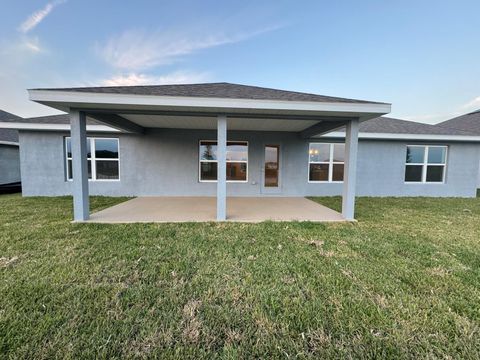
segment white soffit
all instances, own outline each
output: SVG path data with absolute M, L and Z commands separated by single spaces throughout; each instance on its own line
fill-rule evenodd
M 214 117 L 196 117 L 180 116 L 125 114 L 119 114 L 119 115 L 137 124 L 146 128 L 167 128 L 190 129 L 217 129 L 217 119 Z M 227 130 L 234 130 L 267 131 L 291 131 L 295 132 L 303 130 L 319 122 L 315 120 L 294 120 L 250 118 L 228 118 Z

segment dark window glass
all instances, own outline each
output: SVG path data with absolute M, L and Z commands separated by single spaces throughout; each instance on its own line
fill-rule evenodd
M 446 148 L 442 147 L 429 147 L 428 154 L 428 163 L 435 164 L 445 164 L 445 162 Z
M 113 158 L 118 159 L 118 141 L 115 139 L 95 139 L 95 154 L 96 158 Z
M 68 179 L 71 180 L 73 179 L 73 166 L 72 161 L 70 158 L 67 162 L 68 170 Z M 88 179 L 92 179 L 91 162 L 91 160 L 88 160 L 87 163 L 88 175 Z
M 345 150 L 345 145 L 343 144 L 334 144 L 333 159 L 334 162 L 344 162 Z
M 71 138 L 66 138 L 66 144 L 67 156 L 68 158 L 72 158 L 71 147 Z M 91 143 L 90 138 L 87 138 L 87 158 L 91 158 Z
M 424 158 L 425 148 L 424 146 L 407 146 L 406 163 L 422 163 L 424 162 Z
M 405 177 L 405 181 L 408 182 L 421 182 L 422 180 L 422 172 L 423 166 L 421 165 L 408 165 L 406 166 Z
M 429 182 L 442 182 L 443 178 L 444 166 L 435 166 L 437 165 L 430 166 L 430 164 L 427 168 L 426 181 Z
M 309 148 L 309 156 L 310 162 L 328 162 L 330 159 L 330 144 L 312 143 Z
M 97 160 L 96 163 L 96 178 L 99 179 L 109 179 L 114 180 L 119 178 L 119 162 L 117 161 L 113 161 Z
M 309 180 L 312 181 L 328 181 L 329 165 L 327 164 L 310 164 Z
M 333 164 L 333 168 L 332 181 L 343 181 L 344 173 L 344 164 Z
M 217 160 L 217 146 L 216 142 L 201 142 L 200 147 L 200 159 L 203 160 Z
M 247 163 L 229 162 L 226 165 L 227 174 L 226 176 L 227 180 L 232 181 L 246 181 L 247 179 Z
M 205 181 L 210 180 L 217 180 L 217 163 L 215 162 L 201 162 L 200 167 L 200 179 Z

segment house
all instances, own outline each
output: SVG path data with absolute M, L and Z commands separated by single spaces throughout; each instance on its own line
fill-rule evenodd
M 478 110 L 461 116 L 459 116 L 451 119 L 438 124 L 440 126 L 453 129 L 466 131 L 470 133 L 475 135 L 480 136 L 480 110 Z M 478 179 L 477 184 L 477 188 L 480 188 L 480 169 L 477 178 Z
M 20 163 L 19 154 L 18 131 L 13 129 L 6 129 L 0 128 L 0 193 L 16 191 L 19 191 L 20 187 Z M 0 110 L 0 121 L 9 120 L 13 121 L 20 118 L 13 114 Z
M 378 102 L 341 98 L 227 83 L 204 84 L 38 89 L 29 90 L 30 99 L 68 114 L 26 119 L 16 122 L 2 122 L 0 126 L 19 129 L 21 168 L 24 196 L 41 196 L 74 195 L 74 216 L 77 221 L 89 219 L 88 195 L 126 196 L 207 197 L 214 199 L 218 220 L 224 220 L 229 216 L 226 202 L 227 197 L 277 198 L 342 195 L 342 217 L 348 220 L 354 219 L 355 196 L 444 196 L 475 197 L 479 164 L 480 136 L 467 131 L 394 119 L 382 116 L 390 112 L 390 104 Z

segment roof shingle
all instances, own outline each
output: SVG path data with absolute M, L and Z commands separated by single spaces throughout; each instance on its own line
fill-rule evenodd
M 383 104 L 383 103 L 327 96 L 315 94 L 291 91 L 222 82 L 220 83 L 188 84 L 164 85 L 131 86 L 97 87 L 63 88 L 31 89 L 35 90 L 64 91 L 116 94 L 147 95 L 162 96 L 175 96 L 196 97 L 219 98 L 265 100 L 300 101 L 319 102 L 361 103 L 362 104 Z
M 440 123 L 437 125 L 445 128 L 449 128 L 458 130 L 467 131 L 472 135 L 480 135 L 480 110 L 479 110 L 463 115 L 457 117 Z

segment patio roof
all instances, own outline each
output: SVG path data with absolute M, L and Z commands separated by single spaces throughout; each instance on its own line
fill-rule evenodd
M 95 120 L 123 131 L 141 133 L 148 128 L 216 129 L 216 120 L 219 113 L 229 117 L 229 130 L 278 131 L 297 131 L 303 136 L 327 132 L 342 126 L 353 118 L 359 118 L 361 122 L 390 112 L 391 104 L 281 90 L 226 83 L 204 84 L 139 86 L 33 89 L 29 90 L 30 99 L 67 113 L 71 109 L 84 111 L 90 120 Z

